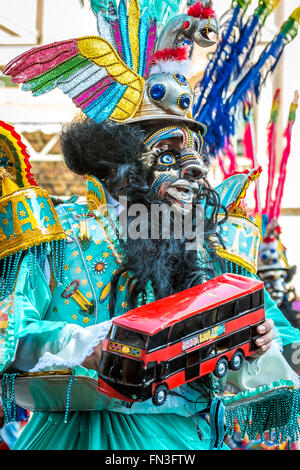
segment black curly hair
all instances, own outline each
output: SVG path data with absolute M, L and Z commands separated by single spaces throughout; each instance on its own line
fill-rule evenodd
M 97 123 L 90 119 L 85 118 L 64 126 L 60 136 L 60 144 L 62 151 L 64 160 L 68 168 L 78 174 L 83 175 L 90 175 L 94 176 L 104 183 L 110 192 L 118 191 L 118 186 L 123 184 L 126 179 L 128 171 L 133 168 L 137 159 L 141 154 L 143 149 L 145 136 L 142 130 L 137 126 L 132 126 L 125 124 L 121 125 L 113 122 Z
M 217 214 L 222 206 L 218 195 L 206 182 L 198 198 L 193 203 L 193 224 L 195 224 L 197 204 L 202 203 L 205 213 L 210 207 L 210 215 L 205 217 L 204 232 L 204 240 L 205 250 L 209 257 L 210 261 L 205 260 L 201 262 L 195 250 L 186 250 L 186 243 L 191 240 L 174 238 L 174 221 L 171 215 L 171 228 L 170 239 L 164 239 L 161 235 L 162 227 L 160 227 L 159 239 L 131 239 L 129 235 L 125 240 L 120 240 L 125 255 L 123 263 L 112 279 L 110 298 L 110 315 L 114 316 L 119 281 L 122 274 L 126 272 L 130 275 L 128 300 L 129 308 L 136 307 L 140 294 L 145 297 L 147 283 L 151 282 L 156 300 L 162 298 L 198 284 L 215 275 L 214 262 L 222 263 L 215 253 L 215 246 L 213 242 L 218 236 L 217 231 L 218 225 L 223 222 L 218 221 Z M 145 133 L 138 125 L 120 124 L 109 122 L 98 124 L 89 119 L 74 122 L 63 128 L 60 141 L 66 165 L 76 173 L 83 175 L 88 174 L 94 176 L 104 183 L 109 192 L 116 198 L 121 189 L 127 197 L 128 207 L 133 204 L 144 204 L 150 214 L 152 204 L 162 204 L 150 190 L 149 181 L 149 170 L 142 161 L 141 157 L 145 149 L 144 145 Z M 226 213 L 226 209 L 222 207 L 222 212 Z M 127 224 L 131 223 L 130 216 Z

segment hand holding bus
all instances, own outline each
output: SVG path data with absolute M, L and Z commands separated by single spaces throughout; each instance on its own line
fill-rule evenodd
M 255 279 L 233 274 L 224 274 L 210 281 L 130 311 L 114 319 L 112 327 L 103 345 L 99 369 L 98 390 L 102 393 L 128 402 L 143 401 L 152 397 L 154 404 L 159 406 L 163 404 L 169 391 L 179 386 L 213 372 L 219 378 L 224 377 L 229 369 L 238 370 L 245 359 L 264 353 L 270 346 L 274 336 L 272 330 L 273 322 L 265 319 L 263 283 Z
M 259 348 L 256 354 L 261 355 L 265 353 L 270 347 L 273 339 L 274 339 L 274 334 L 273 329 L 274 323 L 272 319 L 266 319 L 265 322 L 258 326 L 257 331 L 261 336 L 261 337 L 256 340 L 256 344 Z

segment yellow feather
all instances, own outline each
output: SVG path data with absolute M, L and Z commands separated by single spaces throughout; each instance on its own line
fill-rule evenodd
M 128 22 L 129 38 L 131 49 L 132 58 L 133 64 L 133 68 L 135 72 L 138 72 L 139 62 L 139 38 L 138 34 L 139 30 L 140 12 L 139 4 L 137 0 L 131 0 L 128 10 Z
M 111 288 L 111 282 L 109 282 L 103 289 L 100 296 L 100 302 L 103 302 L 105 300 L 109 293 Z
M 134 116 L 139 108 L 143 97 L 145 83 L 144 79 L 126 65 L 115 50 L 112 45 L 102 38 L 94 37 L 84 37 L 78 39 L 78 49 L 81 55 L 92 61 L 100 67 L 104 67 L 109 75 L 115 79 L 118 83 L 129 86 L 115 109 L 111 114 L 110 119 L 120 122 L 123 122 Z

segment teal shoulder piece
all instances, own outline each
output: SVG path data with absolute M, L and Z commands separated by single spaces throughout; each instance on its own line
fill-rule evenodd
M 245 211 L 240 205 L 241 200 L 245 197 L 248 188 L 251 182 L 255 180 L 260 174 L 261 169 L 255 169 L 247 173 L 239 173 L 232 176 L 227 179 L 215 189 L 219 196 L 222 204 L 228 211 L 228 217 L 225 223 L 221 224 L 219 228 L 219 234 L 223 243 L 219 243 L 216 254 L 225 259 L 226 269 L 227 272 L 233 272 L 237 274 L 256 273 L 257 269 L 257 260 L 260 237 L 260 229 L 247 215 Z M 220 213 L 218 217 L 223 218 L 224 214 Z
M 239 204 L 241 199 L 245 197 L 248 188 L 252 181 L 258 178 L 261 172 L 261 168 L 258 168 L 246 173 L 238 173 L 231 176 L 225 180 L 219 185 L 214 189 L 217 193 L 223 206 L 227 209 L 229 209 L 234 206 L 237 207 Z
M 257 272 L 257 261 L 260 238 L 260 231 L 259 227 L 242 213 L 234 213 L 229 213 L 227 220 L 219 228 L 219 233 L 222 239 L 224 245 L 223 247 L 220 243 L 217 249 L 217 254 L 221 257 L 225 259 L 226 268 L 227 272 L 234 272 L 237 274 L 244 274 L 244 270 L 253 274 Z

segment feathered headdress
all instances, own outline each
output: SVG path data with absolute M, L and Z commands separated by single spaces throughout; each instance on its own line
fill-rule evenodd
M 209 46 L 215 42 L 209 39 L 209 32 L 217 33 L 218 27 L 213 10 L 207 7 L 205 2 L 199 2 L 191 7 L 188 14 L 178 15 L 172 18 L 161 30 L 159 34 L 155 17 L 151 18 L 147 7 L 140 11 L 138 0 L 131 0 L 127 9 L 125 1 L 120 0 L 117 12 L 115 3 L 110 4 L 109 14 L 104 15 L 100 7 L 94 6 L 93 10 L 96 14 L 99 36 L 90 36 L 58 42 L 32 49 L 13 60 L 6 66 L 3 73 L 12 77 L 14 83 L 23 83 L 23 89 L 32 91 L 33 95 L 38 96 L 57 87 L 70 96 L 75 104 L 82 109 L 86 116 L 97 122 L 102 122 L 108 119 L 118 122 L 141 121 L 168 118 L 185 120 L 204 134 L 206 127 L 192 119 L 193 91 L 184 74 L 195 42 L 204 47 Z

